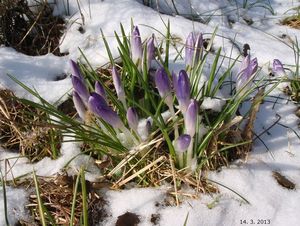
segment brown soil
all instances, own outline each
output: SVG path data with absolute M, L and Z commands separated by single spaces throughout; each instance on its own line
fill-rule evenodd
M 59 56 L 64 54 L 60 53 L 59 48 L 59 42 L 64 30 L 64 19 L 52 15 L 52 10 L 46 1 L 40 1 L 37 12 L 33 12 L 29 6 L 26 0 L 2 0 L 0 6 L 0 45 L 12 47 L 18 51 L 28 55 L 43 55 L 48 53 L 52 53 Z

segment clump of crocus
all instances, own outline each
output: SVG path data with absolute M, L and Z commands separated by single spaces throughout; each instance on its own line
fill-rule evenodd
M 80 72 L 79 68 L 75 62 L 71 60 L 71 65 L 73 73 L 72 79 L 73 89 L 74 87 L 73 96 L 73 102 L 79 116 L 82 120 L 86 122 L 88 112 L 89 112 L 100 118 L 105 122 L 113 127 L 116 131 L 120 130 L 126 137 L 134 143 L 134 145 L 138 145 L 139 141 L 130 132 L 125 126 L 123 122 L 117 113 L 107 104 L 106 99 L 106 93 L 104 88 L 98 80 L 95 84 L 95 92 L 90 93 L 86 85 L 83 77 Z M 122 102 L 126 109 L 125 94 L 124 89 L 123 89 L 120 77 L 115 67 L 113 67 L 112 73 L 113 81 L 118 98 Z M 131 116 L 130 126 L 133 126 L 133 117 Z M 134 126 L 136 132 L 137 130 L 137 126 Z M 131 111 L 133 112 L 132 108 L 129 112 Z M 137 124 L 137 122 L 134 123 Z
M 200 33 L 191 32 L 188 36 L 186 40 L 185 51 L 185 63 L 187 68 L 190 69 L 194 67 L 195 64 L 196 66 L 201 59 L 201 57 L 203 49 L 203 35 L 204 34 Z
M 236 92 L 240 93 L 239 94 L 239 96 L 241 96 L 249 89 L 251 85 L 250 83 L 253 79 L 256 72 L 258 68 L 257 58 L 255 58 L 251 60 L 250 58 L 250 54 L 248 54 L 244 59 L 238 72 L 236 82 Z

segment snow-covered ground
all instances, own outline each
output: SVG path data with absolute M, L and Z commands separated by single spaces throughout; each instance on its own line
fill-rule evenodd
M 300 31 L 278 23 L 286 16 L 296 12 L 291 9 L 300 5 L 299 1 L 287 0 L 258 1 L 272 6 L 274 15 L 265 7 L 255 5 L 246 9 L 237 8 L 237 1 L 219 0 L 188 0 L 174 1 L 180 14 L 195 14 L 205 20 L 211 15 L 210 22 L 206 25 L 189 20 L 181 16 L 171 16 L 162 14 L 133 0 L 80 0 L 81 11 L 84 16 L 84 25 L 76 1 L 69 1 L 69 16 L 65 16 L 68 26 L 61 43 L 61 51 L 69 52 L 69 56 L 59 57 L 50 54 L 38 57 L 30 57 L 17 52 L 10 48 L 0 47 L 0 87 L 10 89 L 20 96 L 32 99 L 24 90 L 12 82 L 5 74 L 10 73 L 26 84 L 36 89 L 42 97 L 53 103 L 71 90 L 71 80 L 62 75 L 70 73 L 68 59 L 82 58 L 78 47 L 82 50 L 92 65 L 98 67 L 107 64 L 108 60 L 101 35 L 101 28 L 108 41 L 114 56 L 117 56 L 117 43 L 114 37 L 114 31 L 120 32 L 119 24 L 122 23 L 129 35 L 132 17 L 135 24 L 139 26 L 143 40 L 154 32 L 159 41 L 164 39 L 158 31 L 166 33 L 165 23 L 170 20 L 172 36 L 180 38 L 182 44 L 191 30 L 200 31 L 209 36 L 218 25 L 218 34 L 214 43 L 214 48 L 222 47 L 223 54 L 234 58 L 238 56 L 244 43 L 250 44 L 252 56 L 258 57 L 259 66 L 268 65 L 276 57 L 287 65 L 295 65 L 294 52 L 286 44 L 292 45 L 290 39 L 300 38 Z M 241 225 L 245 219 L 250 225 L 252 219 L 255 224 L 261 223 L 278 226 L 291 225 L 299 225 L 300 197 L 299 185 L 300 181 L 300 141 L 291 128 L 300 134 L 297 124 L 300 120 L 295 116 L 296 104 L 281 99 L 276 105 L 267 101 L 261 106 L 255 125 L 255 133 L 259 134 L 274 123 L 280 115 L 280 123 L 286 127 L 277 124 L 261 136 L 269 150 L 256 138 L 254 147 L 246 162 L 237 161 L 227 168 L 223 168 L 220 172 L 210 172 L 208 178 L 228 187 L 248 200 L 251 204 L 246 204 L 241 198 L 225 187 L 219 186 L 220 194 L 208 195 L 200 195 L 198 199 L 187 199 L 178 207 L 166 207 L 162 202 L 166 197 L 167 187 L 140 189 L 135 188 L 121 191 L 106 191 L 105 196 L 109 206 L 107 210 L 110 216 L 102 225 L 114 225 L 118 217 L 128 211 L 139 215 L 140 225 L 153 225 L 151 221 L 152 213 L 159 217 L 158 226 L 184 225 L 186 218 L 188 226 Z M 4 150 L 0 150 L 1 172 L 5 169 L 5 159 L 10 158 L 13 176 L 19 176 L 35 169 L 38 175 L 51 175 L 59 171 L 71 159 L 79 153 L 79 149 L 74 144 L 66 143 L 62 146 L 62 156 L 57 160 L 44 159 L 34 165 L 29 164 L 26 158 L 17 159 L 15 154 L 9 153 Z M 8 187 L 7 192 L 9 218 L 11 225 L 20 216 L 25 216 L 23 206 L 26 202 L 24 191 Z M 295 190 L 289 190 L 279 185 L 272 175 L 272 171 L 278 171 L 296 184 Z M 98 172 L 89 161 L 88 157 L 81 156 L 73 161 L 71 169 L 79 168 L 81 164 L 92 165 L 87 179 L 94 180 Z M 165 0 L 152 6 L 165 13 L 175 14 L 170 0 Z M 54 13 L 62 15 L 66 14 L 65 1 L 61 0 L 55 7 Z M 0 212 L 0 225 L 5 225 L 4 209 L 1 201 Z M 286 98 L 280 90 L 275 90 L 271 95 Z M 250 17 L 253 21 L 253 25 L 246 24 Z M 0 187 L 0 199 L 3 200 L 2 189 Z M 214 202 L 213 209 L 206 206 Z M 79 27 L 83 27 L 84 33 L 78 31 Z M 175 64 L 176 68 L 180 67 L 181 63 Z M 233 45 L 232 42 L 237 43 L 239 47 Z

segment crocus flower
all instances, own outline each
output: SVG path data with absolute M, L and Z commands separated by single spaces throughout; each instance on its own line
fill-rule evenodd
M 185 51 L 185 60 L 186 66 L 190 66 L 189 67 L 193 66 L 193 61 L 194 59 L 194 64 L 196 64 L 199 62 L 200 58 L 201 50 L 203 43 L 203 37 L 202 33 L 198 33 L 192 32 L 188 35 L 186 42 Z
M 105 90 L 101 84 L 100 82 L 96 81 L 95 86 L 95 92 L 100 95 L 105 99 L 106 98 L 106 94 Z
M 137 113 L 135 109 L 136 108 L 130 107 L 129 107 L 127 111 L 127 120 L 130 127 L 132 129 L 135 131 L 137 131 L 137 129 L 139 121 Z
M 198 110 L 197 101 L 193 99 L 192 99 L 189 104 L 186 112 L 184 116 L 184 122 L 186 133 L 192 137 L 194 136 L 196 129 L 197 120 Z
M 275 75 L 282 76 L 286 75 L 284 70 L 283 65 L 278 59 L 274 59 L 273 62 L 273 66 L 272 70 Z
M 88 102 L 88 106 L 89 110 L 97 116 L 101 117 L 102 119 L 113 127 L 116 128 L 120 128 L 124 127 L 124 126 L 121 120 L 115 111 L 114 111 L 109 107 L 104 98 L 100 95 L 96 93 L 91 93 L 91 95 L 89 98 Z
M 115 66 L 113 66 L 112 71 L 112 77 L 114 86 L 119 100 L 121 100 L 123 103 L 125 100 L 125 94 L 121 81 L 119 74 Z
M 190 144 L 191 140 L 191 136 L 187 134 L 184 134 L 180 136 L 176 139 L 175 143 L 174 147 L 175 145 L 175 150 L 180 153 L 181 153 L 185 152 L 188 148 Z
M 179 73 L 178 79 L 173 73 L 173 79 L 174 87 L 177 99 L 179 104 L 179 108 L 182 112 L 184 115 L 185 113 L 190 101 L 190 82 L 187 74 L 186 71 L 182 70 Z
M 147 41 L 147 54 L 146 58 L 147 62 L 147 69 L 146 67 L 147 73 L 151 65 L 152 60 L 155 58 L 155 53 L 154 38 L 154 33 L 151 38 Z M 143 55 L 144 57 L 144 54 Z
M 158 69 L 157 70 L 155 76 L 155 83 L 159 93 L 162 98 L 166 98 L 164 100 L 167 105 L 169 106 L 173 105 L 172 104 L 171 88 L 170 81 L 168 76 L 167 73 L 163 67 L 162 67 Z
M 76 110 L 78 114 L 82 120 L 85 120 L 86 110 L 86 108 L 82 100 L 76 91 L 73 91 L 73 102 Z
M 73 87 L 78 94 L 81 98 L 84 103 L 87 104 L 88 100 L 90 95 L 89 96 L 89 92 L 83 80 L 82 80 L 76 76 L 72 76 L 72 81 Z
M 239 91 L 248 83 L 249 83 L 258 68 L 257 58 L 250 60 L 250 55 L 247 55 L 243 61 L 237 76 L 236 86 L 236 90 Z
M 142 59 L 142 53 L 143 51 L 141 38 L 139 30 L 137 26 L 134 26 L 132 33 L 131 40 L 131 54 L 133 62 L 136 63 Z
M 83 81 L 84 81 L 83 76 L 82 76 L 79 68 L 77 64 L 77 63 L 72 60 L 70 60 L 70 63 L 72 71 L 72 76 L 76 76 L 77 77 Z

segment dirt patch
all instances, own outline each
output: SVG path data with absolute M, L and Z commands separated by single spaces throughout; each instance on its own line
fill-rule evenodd
M 283 187 L 291 190 L 295 189 L 295 184 L 280 173 L 276 171 L 273 171 L 273 175 L 272 173 L 273 178 L 277 181 L 277 183 Z
M 134 213 L 128 212 L 126 212 L 126 213 L 118 217 L 118 219 L 116 223 L 116 226 L 137 226 L 140 221 L 139 216 Z
M 160 220 L 160 214 L 153 214 L 152 213 L 151 218 L 150 220 L 153 225 L 158 225 Z
M 52 15 L 52 9 L 46 1 L 37 2 L 37 10 L 33 11 L 28 5 L 27 0 L 2 0 L 0 6 L 0 45 L 2 44 L 6 46 L 12 47 L 18 51 L 30 55 L 43 55 L 48 53 L 52 53 L 59 56 L 64 55 L 59 52 L 59 42 L 65 28 L 63 19 Z

